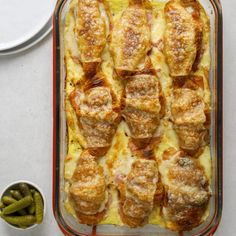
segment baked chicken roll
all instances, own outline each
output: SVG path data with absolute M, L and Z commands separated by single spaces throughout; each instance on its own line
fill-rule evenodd
M 95 75 L 98 67 L 101 62 L 101 55 L 106 44 L 106 29 L 105 22 L 101 15 L 99 8 L 99 0 L 78 0 L 78 5 L 77 18 L 75 30 L 76 35 L 77 39 L 80 56 L 80 58 L 86 77 L 90 78 Z
M 204 102 L 202 98 L 198 93 L 198 91 L 185 88 L 181 88 L 179 89 L 175 89 L 173 93 L 173 97 L 171 106 L 172 118 L 174 124 L 174 128 L 178 136 L 180 148 L 188 152 L 193 153 L 197 151 L 200 147 L 205 145 L 208 139 L 208 130 L 205 126 L 206 120 L 207 122 L 205 111 L 206 110 Z
M 156 77 L 151 75 L 135 75 L 137 76 L 128 77 L 125 89 L 124 108 L 122 113 L 130 130 L 131 134 L 131 138 L 135 140 L 143 140 L 151 139 L 155 133 L 159 125 L 160 119 L 161 108 L 160 97 L 160 88 L 159 83 Z
M 103 169 L 96 161 L 94 156 L 93 156 L 87 151 L 83 151 L 77 163 L 77 166 L 74 172 L 72 179 L 72 184 L 69 190 L 70 198 L 76 212 L 76 214 L 80 222 L 84 224 L 94 225 L 101 221 L 105 215 L 106 208 L 108 203 L 108 192 L 106 188 L 106 184 Z
M 118 187 L 120 191 L 120 214 L 123 222 L 131 227 L 137 227 L 142 225 L 146 223 L 147 219 L 153 208 L 154 204 L 154 200 L 157 187 L 158 179 L 158 170 L 156 162 L 153 160 L 137 159 L 133 164 L 129 173 L 124 181 L 123 186 Z
M 195 0 L 170 0 L 166 5 L 164 10 L 165 14 L 166 24 L 166 28 L 164 38 L 164 52 L 170 71 L 170 75 L 174 77 L 181 76 L 185 76 L 189 75 L 192 70 L 192 68 L 196 69 L 195 61 L 198 62 L 199 60 L 199 54 L 201 50 L 203 34 L 203 26 L 200 17 L 200 8 L 199 3 Z
M 122 77 L 128 74 L 132 73 L 138 69 L 139 64 L 145 61 L 145 58 L 148 52 L 151 48 L 150 37 L 150 28 L 148 24 L 147 13 L 144 5 L 143 0 L 130 0 L 128 8 L 122 13 L 121 18 L 117 20 L 114 24 L 112 29 L 111 38 L 110 49 L 113 57 L 114 63 L 114 67 L 118 75 Z
M 180 151 L 176 152 L 168 152 L 164 153 L 163 159 L 159 169 L 161 173 L 162 177 L 162 181 L 165 187 L 166 191 L 164 202 L 164 205 L 162 210 L 162 214 L 166 222 L 167 227 L 174 231 L 188 231 L 201 224 L 204 220 L 205 215 L 208 205 L 211 194 L 211 190 L 210 188 L 208 179 L 205 173 L 203 168 L 200 164 L 198 160 L 190 157 Z
M 112 139 L 116 131 L 116 129 L 120 119 L 120 117 L 118 109 L 114 103 L 115 99 L 112 92 L 110 88 L 102 85 L 103 86 L 98 85 L 95 78 L 92 81 L 93 85 L 89 86 L 84 85 L 83 89 L 79 88 L 74 90 L 70 95 L 70 100 L 73 107 L 76 112 L 81 130 L 87 144 L 86 148 L 95 156 L 102 156 L 107 152 L 111 145 Z M 98 81 L 99 84 L 99 78 Z

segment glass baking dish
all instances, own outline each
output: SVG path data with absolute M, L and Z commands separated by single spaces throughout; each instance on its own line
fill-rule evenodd
M 151 225 L 146 225 L 145 227 L 134 229 L 109 225 L 104 225 L 93 227 L 79 224 L 66 210 L 63 203 L 65 198 L 64 187 L 64 158 L 66 157 L 67 145 L 67 133 L 65 112 L 64 105 L 64 91 L 65 79 L 64 56 L 63 29 L 65 22 L 65 17 L 69 6 L 70 0 L 59 0 L 56 6 L 54 17 L 53 44 L 53 65 L 54 69 L 53 88 L 53 179 L 53 205 L 54 215 L 62 232 L 66 235 L 81 235 L 116 236 L 120 235 L 129 236 L 127 235 L 170 236 L 179 235 L 179 234 L 157 226 Z M 211 58 L 210 83 L 212 94 L 211 152 L 213 166 L 212 179 L 212 189 L 213 195 L 210 202 L 210 212 L 209 216 L 205 222 L 197 228 L 189 232 L 185 232 L 180 235 L 187 236 L 213 235 L 219 224 L 222 211 L 222 168 L 223 162 L 222 143 L 223 145 L 222 128 L 223 119 L 222 112 L 222 104 L 223 100 L 222 95 L 223 84 L 222 67 L 222 43 L 223 39 L 222 34 L 222 19 L 221 6 L 219 0 L 200 0 L 210 19 L 211 25 Z

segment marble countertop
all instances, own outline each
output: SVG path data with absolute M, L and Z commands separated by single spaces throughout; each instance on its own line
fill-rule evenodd
M 1 169 L 0 178 L 0 190 L 13 181 L 21 179 L 29 180 L 37 184 L 42 188 L 47 200 L 47 211 L 44 223 L 33 230 L 19 232 L 6 226 L 1 220 L 0 223 L 0 235 L 5 236 L 58 236 L 62 235 L 54 219 L 52 208 L 52 108 L 52 36 L 50 35 L 39 44 L 27 51 L 16 55 L 0 57 L 0 106 L 1 110 L 0 117 L 0 165 Z M 224 209 L 221 223 L 215 236 L 235 236 L 236 228 L 235 220 L 236 212 L 236 120 L 234 120 L 236 116 L 236 73 L 236 31 L 235 16 L 236 2 L 233 0 L 222 0 L 224 21 L 224 43 L 225 47 L 224 56 Z

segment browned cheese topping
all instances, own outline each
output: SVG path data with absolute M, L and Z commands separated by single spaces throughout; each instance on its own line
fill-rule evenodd
M 149 75 L 136 75 L 138 76 L 129 77 L 125 90 L 125 107 L 123 113 L 123 115 L 129 127 L 131 134 L 131 138 L 138 139 L 151 138 L 154 134 L 159 124 L 160 117 L 159 115 L 161 108 L 159 97 L 160 94 L 158 81 L 156 77 Z
M 171 0 L 166 4 L 165 9 L 166 27 L 164 39 L 164 51 L 168 65 L 169 65 L 170 73 L 171 76 L 185 76 L 189 75 L 193 67 L 194 63 L 197 58 L 198 52 L 200 49 L 202 41 L 202 28 L 200 20 L 195 16 L 199 15 L 199 9 L 197 9 L 197 4 L 195 0 L 188 1 L 190 5 L 184 6 L 184 2 L 188 2 L 185 0 Z
M 112 97 L 109 88 L 105 87 L 95 87 L 83 92 L 79 90 L 74 91 L 70 96 L 72 104 L 76 112 L 79 119 L 79 123 L 81 127 L 83 134 L 87 142 L 87 148 L 94 150 L 96 156 L 97 155 L 104 154 L 110 146 L 113 136 L 115 133 L 117 125 L 119 115 L 113 111 Z M 102 151 L 102 153 L 98 152 Z
M 200 147 L 205 144 L 205 140 L 207 137 L 208 132 L 204 125 L 206 121 L 205 108 L 203 99 L 199 96 L 197 91 L 185 88 L 183 88 L 174 90 L 172 105 L 171 104 L 172 117 L 174 124 L 175 129 L 179 138 L 180 147 L 185 150 L 196 151 Z
M 166 178 L 169 180 L 165 183 L 166 185 L 166 197 L 163 210 L 163 215 L 167 221 L 167 226 L 174 230 L 179 231 L 184 231 L 189 230 L 197 226 L 202 222 L 202 218 L 204 214 L 208 204 L 211 193 L 208 180 L 202 167 L 197 159 L 193 159 L 181 152 L 176 152 L 168 157 L 168 159 L 164 160 L 164 165 L 168 165 L 168 170 Z
M 106 44 L 106 31 L 104 18 L 103 20 L 99 9 L 99 4 L 97 0 L 78 0 L 77 25 L 76 23 L 75 31 L 77 38 L 78 45 L 80 54 L 80 59 L 83 65 L 85 73 L 89 78 L 96 74 L 97 67 L 101 61 L 101 55 L 104 48 Z
M 122 75 L 122 72 L 131 72 L 135 71 L 140 63 L 143 62 L 147 53 L 151 49 L 150 40 L 150 29 L 147 18 L 147 13 L 141 1 L 137 1 L 137 3 L 132 4 L 131 3 L 127 9 L 125 9 L 120 19 L 114 24 L 111 36 L 111 40 L 110 49 L 113 57 L 114 63 L 114 67 L 119 75 Z
M 121 189 L 121 200 L 122 198 L 121 214 L 123 221 L 127 224 L 132 227 L 136 227 L 144 224 L 153 208 L 154 202 L 154 196 L 155 196 L 158 179 L 158 170 L 156 162 L 152 160 L 139 159 L 133 163 L 132 167 L 130 172 L 126 178 L 124 185 L 123 192 Z
M 83 215 L 94 215 L 98 213 L 103 211 L 105 207 L 105 201 L 107 200 L 107 196 L 105 178 L 103 172 L 103 168 L 96 163 L 95 157 L 90 155 L 88 151 L 84 151 L 81 155 L 78 161 L 77 166 L 74 172 L 72 179 L 72 184 L 69 191 L 71 200 L 72 200 L 75 210 L 80 220 L 84 223 Z M 92 222 L 84 222 L 89 224 Z

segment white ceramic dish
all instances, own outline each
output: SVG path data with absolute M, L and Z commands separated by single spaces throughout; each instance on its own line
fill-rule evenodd
M 45 219 L 46 211 L 46 202 L 45 197 L 43 193 L 43 192 L 39 186 L 34 183 L 31 182 L 26 180 L 20 180 L 9 184 L 9 186 L 8 184 L 4 190 L 3 190 L 1 194 L 1 198 L 6 195 L 8 195 L 9 190 L 13 188 L 18 186 L 21 183 L 25 183 L 31 187 L 37 190 L 41 195 L 43 199 L 44 211 L 44 217 Z M 24 229 L 18 227 L 10 224 L 8 223 L 4 220 L 2 220 L 5 224 L 14 229 L 21 230 L 19 231 L 23 231 L 27 230 L 32 229 L 38 226 L 38 224 L 34 224 L 31 226 Z

